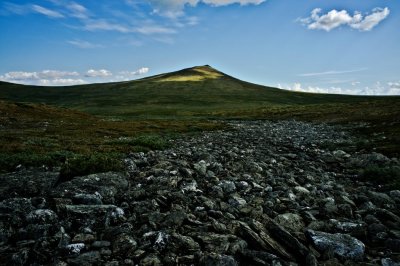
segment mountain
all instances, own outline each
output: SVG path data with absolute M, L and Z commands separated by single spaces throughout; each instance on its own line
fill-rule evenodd
M 306 93 L 289 91 L 254 84 L 237 79 L 207 65 L 189 68 L 174 72 L 157 75 L 133 81 L 60 87 L 44 87 L 13 84 L 4 82 L 0 82 L 0 99 L 21 102 L 43 103 L 58 106 L 67 107 L 97 115 L 106 116 L 114 116 L 130 118 L 135 117 L 168 118 L 191 116 L 202 116 L 206 117 L 224 113 L 245 111 L 276 106 L 343 103 L 351 103 L 387 99 L 383 97 L 371 97 Z

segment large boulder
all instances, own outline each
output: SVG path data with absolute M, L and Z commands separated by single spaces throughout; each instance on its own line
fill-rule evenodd
M 306 234 L 313 244 L 319 251 L 323 252 L 327 251 L 331 251 L 340 258 L 344 259 L 359 260 L 363 260 L 365 250 L 365 246 L 362 242 L 355 238 L 350 236 L 351 235 L 337 233 L 333 234 L 317 231 L 307 230 Z

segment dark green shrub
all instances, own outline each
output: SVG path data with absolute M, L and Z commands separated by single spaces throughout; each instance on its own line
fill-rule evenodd
M 143 135 L 138 137 L 137 137 L 132 140 L 132 144 L 135 146 L 138 146 L 148 148 L 151 150 L 160 150 L 164 149 L 168 147 L 168 144 L 166 140 L 162 137 L 158 135 Z
M 121 159 L 121 155 L 113 153 L 109 154 L 94 153 L 87 155 L 76 155 L 72 157 L 67 159 L 65 163 L 62 165 L 60 173 L 60 179 L 66 180 L 72 178 L 76 176 L 81 176 L 90 174 L 97 173 L 112 171 L 123 171 L 123 164 Z

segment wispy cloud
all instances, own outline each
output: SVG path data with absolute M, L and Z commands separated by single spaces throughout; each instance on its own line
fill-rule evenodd
M 82 23 L 84 23 L 83 29 L 90 31 L 116 31 L 122 33 L 128 33 L 133 31 L 129 28 L 121 24 L 110 22 L 104 19 L 89 19 L 91 20 L 86 20 Z
M 85 19 L 89 17 L 89 12 L 86 7 L 75 2 L 72 2 L 68 4 L 67 3 L 66 7 L 70 12 L 70 16 L 75 17 L 81 19 Z
M 83 49 L 87 49 L 100 48 L 104 47 L 103 45 L 99 44 L 95 44 L 87 41 L 79 40 L 70 40 L 66 42 L 76 47 Z
M 142 26 L 134 29 L 135 32 L 138 32 L 146 35 L 159 34 L 174 34 L 178 32 L 174 29 L 162 26 L 155 25 L 153 26 Z
M 349 14 L 348 10 L 343 10 L 339 11 L 334 9 L 326 13 L 321 15 L 322 9 L 318 8 L 312 10 L 310 17 L 299 19 L 299 21 L 309 29 L 314 30 L 324 30 L 328 32 L 338 27 L 346 25 L 354 29 L 361 31 L 370 31 L 375 27 L 381 22 L 389 16 L 390 12 L 389 7 L 383 8 L 377 8 L 373 9 L 371 13 L 362 14 L 360 11 L 355 11 L 353 16 Z
M 50 18 L 63 18 L 65 17 L 61 12 L 54 10 L 38 5 L 32 4 L 34 5 L 26 4 L 16 4 L 8 2 L 3 2 L 3 6 L 5 10 L 14 14 L 21 15 L 25 15 L 33 13 L 37 13 L 43 15 L 44 15 Z
M 339 71 L 335 70 L 320 72 L 308 73 L 298 74 L 298 76 L 305 77 L 317 76 L 334 75 L 345 74 L 350 73 L 359 72 L 367 70 L 367 68 L 360 68 L 362 69 L 349 70 Z
M 65 16 L 59 12 L 57 11 L 51 10 L 47 8 L 37 5 L 32 5 L 32 10 L 36 12 L 51 18 L 64 18 Z
M 31 6 L 29 5 L 20 5 L 8 2 L 5 2 L 3 5 L 6 11 L 10 12 L 14 14 L 20 15 L 24 15 L 31 12 Z

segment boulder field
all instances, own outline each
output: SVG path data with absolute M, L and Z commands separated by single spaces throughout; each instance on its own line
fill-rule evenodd
M 7 265 L 217 265 L 222 266 L 251 265 L 400 265 L 400 192 L 362 180 L 358 173 L 370 165 L 399 167 L 398 158 L 389 158 L 381 154 L 355 150 L 351 152 L 333 148 L 352 144 L 355 140 L 353 136 L 339 127 L 324 124 L 289 121 L 274 122 L 266 121 L 231 121 L 232 130 L 208 132 L 172 140 L 169 150 L 129 154 L 124 161 L 126 168 L 124 173 L 109 172 L 77 177 L 60 183 L 58 170 L 26 169 L 0 175 L 0 265 Z

